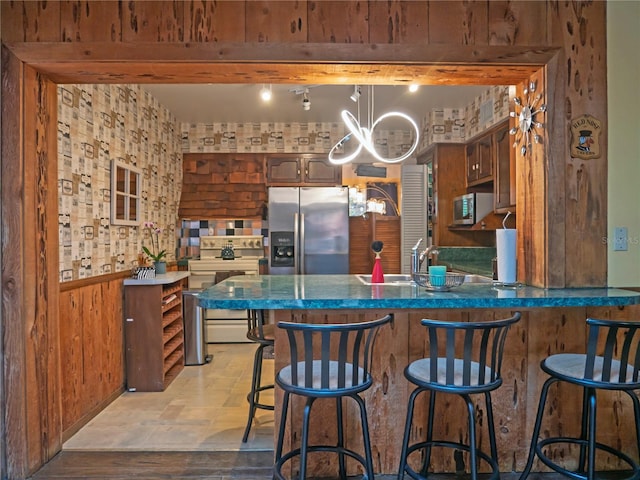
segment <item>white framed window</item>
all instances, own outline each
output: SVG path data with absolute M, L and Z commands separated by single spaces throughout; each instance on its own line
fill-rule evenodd
M 141 178 L 142 170 L 132 165 L 123 162 L 115 159 L 111 163 L 111 224 L 118 225 L 139 225 L 141 221 L 140 203 L 141 191 Z

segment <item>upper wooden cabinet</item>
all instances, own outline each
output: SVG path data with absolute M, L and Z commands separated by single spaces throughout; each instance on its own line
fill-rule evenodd
M 342 181 L 342 167 L 331 164 L 326 157 L 315 157 L 308 155 L 276 155 L 272 156 L 267 156 L 267 185 L 271 186 L 276 185 L 341 185 Z
M 467 185 L 472 186 L 491 181 L 493 180 L 493 134 L 487 134 L 474 141 L 466 146 L 466 159 Z
M 433 197 L 434 207 L 432 212 L 433 244 L 441 246 L 447 245 L 452 246 L 473 246 L 484 245 L 494 239 L 487 237 L 486 232 L 471 232 L 469 227 L 457 228 L 453 227 L 453 198 L 468 192 L 464 182 L 465 168 L 465 146 L 461 144 L 450 144 L 440 143 L 431 145 L 427 150 L 417 156 L 417 164 L 432 164 L 433 180 Z M 405 187 L 403 182 L 403 192 Z
M 506 122 L 500 125 L 494 133 L 495 163 L 494 202 L 494 206 L 496 213 L 506 213 L 510 208 L 512 211 L 516 203 L 515 166 L 515 154 L 509 133 L 509 124 Z
M 466 145 L 465 151 L 466 159 L 467 187 L 485 188 L 485 183 L 489 187 L 489 182 L 493 182 L 494 206 L 496 213 L 505 213 L 509 209 L 513 210 L 516 202 L 515 169 L 515 154 L 513 150 L 509 133 L 509 121 L 505 120 L 480 137 Z

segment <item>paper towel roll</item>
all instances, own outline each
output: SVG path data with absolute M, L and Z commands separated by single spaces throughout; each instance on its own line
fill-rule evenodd
M 497 266 L 498 274 L 498 281 L 505 284 L 511 284 L 516 283 L 516 229 L 497 229 L 496 234 Z

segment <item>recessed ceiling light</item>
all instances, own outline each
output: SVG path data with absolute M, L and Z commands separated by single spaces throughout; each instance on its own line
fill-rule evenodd
M 260 91 L 260 95 L 261 99 L 265 102 L 269 102 L 272 98 L 272 94 L 271 85 L 269 85 L 268 89 L 267 87 L 263 85 L 262 89 Z

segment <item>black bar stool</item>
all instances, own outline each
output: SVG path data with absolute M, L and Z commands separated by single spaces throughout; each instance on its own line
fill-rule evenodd
M 262 367 L 265 347 L 273 347 L 275 338 L 275 329 L 274 325 L 265 323 L 265 314 L 264 310 L 248 310 L 248 325 L 247 338 L 252 341 L 258 343 L 254 357 L 251 389 L 247 397 L 249 404 L 249 413 L 247 423 L 242 440 L 243 444 L 247 442 L 250 431 L 257 409 L 274 410 L 274 405 L 260 402 L 260 394 L 266 390 L 275 388 L 273 384 L 262 385 Z
M 587 351 L 583 354 L 567 353 L 551 355 L 541 362 L 541 369 L 549 375 L 542 388 L 527 464 L 520 478 L 524 480 L 529 475 L 535 455 L 547 466 L 557 472 L 573 479 L 584 479 L 593 480 L 595 476 L 595 460 L 596 450 L 601 450 L 616 457 L 630 468 L 630 474 L 625 478 L 640 479 L 640 467 L 631 457 L 619 450 L 596 441 L 596 390 L 611 390 L 625 392 L 632 400 L 636 433 L 636 453 L 640 448 L 640 402 L 634 391 L 640 389 L 640 337 L 638 333 L 640 322 L 635 322 L 587 319 L 588 331 Z M 561 381 L 583 387 L 583 397 L 581 431 L 579 437 L 559 436 L 538 440 L 548 392 L 551 385 Z M 543 449 L 547 446 L 561 443 L 579 445 L 579 456 L 576 470 L 569 470 L 559 465 L 546 455 Z
M 276 384 L 284 390 L 282 413 L 275 455 L 274 477 L 283 480 L 282 466 L 293 458 L 299 456 L 300 462 L 298 479 L 306 479 L 307 455 L 313 452 L 333 452 L 338 454 L 340 478 L 346 479 L 345 455 L 355 459 L 364 467 L 367 479 L 373 480 L 374 476 L 366 409 L 364 401 L 358 394 L 369 388 L 373 381 L 370 371 L 372 360 L 372 350 L 378 328 L 394 319 L 391 314 L 369 322 L 340 324 L 307 324 L 279 322 L 278 327 L 286 330 L 289 342 L 290 363 L 276 374 Z M 336 398 L 337 445 L 308 445 L 309 423 L 312 405 L 317 398 Z M 359 407 L 363 439 L 364 455 L 344 447 L 342 397 L 349 397 L 355 400 Z M 291 394 L 306 397 L 306 403 L 303 413 L 302 433 L 299 447 L 282 454 L 289 400 Z
M 469 452 L 471 479 L 477 480 L 478 458 L 482 459 L 488 463 L 492 471 L 490 478 L 498 478 L 499 474 L 492 406 L 490 392 L 502 385 L 501 367 L 506 336 L 510 326 L 520 320 L 520 313 L 516 313 L 510 318 L 496 321 L 478 322 L 450 322 L 426 319 L 420 321 L 427 329 L 429 345 L 428 357 L 413 361 L 405 369 L 404 374 L 409 381 L 417 386 L 410 395 L 402 447 L 398 479 L 403 479 L 406 472 L 413 479 L 427 479 L 432 447 L 453 448 L 456 461 L 456 470 L 464 470 L 462 451 Z M 469 444 L 432 438 L 436 396 L 438 392 L 459 395 L 465 400 L 468 414 Z M 475 409 L 470 394 L 484 394 L 491 454 L 490 456 L 478 449 L 476 443 Z M 426 440 L 409 445 L 415 402 L 419 394 L 426 391 L 430 392 L 426 430 Z M 412 467 L 411 454 L 424 449 L 424 455 L 419 473 Z

